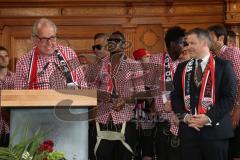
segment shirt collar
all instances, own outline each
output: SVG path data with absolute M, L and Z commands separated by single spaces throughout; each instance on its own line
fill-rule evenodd
M 204 63 L 207 63 L 209 59 L 210 55 L 210 53 L 208 54 L 204 57 L 202 59 Z
M 210 57 L 210 53 L 208 54 L 202 58 L 201 57 L 202 61 L 201 63 L 202 71 L 204 71 L 206 67 L 206 66 L 208 63 L 208 61 Z M 200 59 L 196 59 L 196 61 L 198 60 Z M 196 64 L 197 66 L 197 63 Z

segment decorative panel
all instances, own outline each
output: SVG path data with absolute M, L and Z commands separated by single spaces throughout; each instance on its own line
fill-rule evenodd
M 239 9 L 239 2 L 225 2 L 221 0 L 170 0 L 117 0 L 119 1 L 111 0 L 47 0 L 0 0 L 0 41 L 3 46 L 7 47 L 10 53 L 11 61 L 10 69 L 14 70 L 16 61 L 17 57 L 18 58 L 31 48 L 31 27 L 35 20 L 42 17 L 46 17 L 52 19 L 57 25 L 59 29 L 58 33 L 59 43 L 72 47 L 78 53 L 92 53 L 91 48 L 93 42 L 93 38 L 95 34 L 100 32 L 111 33 L 118 30 L 124 33 L 128 42 L 132 45 L 126 47 L 127 56 L 131 56 L 133 51 L 140 48 L 147 48 L 153 53 L 163 52 L 164 48 L 164 33 L 170 26 L 179 25 L 187 29 L 198 27 L 207 27 L 213 24 L 223 24 L 225 19 L 225 9 L 227 4 L 227 14 L 238 14 L 236 13 Z M 226 19 L 226 23 L 234 23 L 237 21 L 230 21 L 230 19 Z M 234 16 L 236 20 L 237 15 Z M 234 17 L 233 15 L 229 17 Z
M 136 37 L 136 49 L 143 48 L 145 48 L 152 52 L 152 53 L 156 53 L 163 52 L 164 48 L 164 37 L 163 39 L 164 34 L 163 27 L 160 25 L 141 25 L 137 28 Z
M 126 13 L 126 8 L 121 7 L 123 8 L 117 7 L 119 8 L 113 7 L 114 8 L 108 7 L 83 7 L 79 8 L 63 8 L 62 14 L 64 15 L 62 16 L 98 16 L 110 16 L 108 15 L 115 16 L 124 16 Z
M 26 16 L 24 17 L 33 16 L 58 16 L 62 13 L 61 12 L 59 9 L 55 8 L 1 8 L 0 11 L 0 16 L 10 16 L 19 17 Z

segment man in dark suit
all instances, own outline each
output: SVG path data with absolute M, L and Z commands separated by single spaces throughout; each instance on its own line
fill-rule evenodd
M 187 36 L 188 50 L 192 59 L 186 62 L 179 64 L 174 77 L 174 89 L 171 95 L 173 109 L 182 119 L 180 126 L 180 135 L 182 142 L 182 160 L 227 160 L 228 151 L 228 139 L 233 136 L 233 129 L 231 123 L 230 114 L 234 101 L 236 93 L 236 78 L 230 62 L 221 59 L 212 55 L 209 50 L 210 42 L 209 32 L 203 29 L 195 28 L 189 32 Z

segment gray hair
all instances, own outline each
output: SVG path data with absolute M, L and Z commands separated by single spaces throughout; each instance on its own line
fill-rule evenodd
M 32 30 L 32 36 L 34 36 L 38 35 L 38 32 L 40 28 L 44 27 L 49 26 L 53 28 L 55 33 L 57 33 L 57 27 L 54 22 L 49 19 L 45 18 L 40 18 L 42 19 L 39 19 L 36 21 L 35 22 L 33 25 Z

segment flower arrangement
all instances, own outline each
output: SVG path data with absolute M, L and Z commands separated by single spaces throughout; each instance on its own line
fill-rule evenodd
M 28 138 L 28 129 L 26 129 L 24 136 L 18 144 L 14 145 L 13 146 L 12 140 L 15 136 L 17 132 L 15 131 L 13 135 L 11 137 L 10 142 L 8 147 L 0 147 L 0 159 L 3 160 L 66 160 L 64 157 L 64 153 L 56 151 L 54 151 L 54 145 L 53 141 L 49 140 L 47 140 L 43 141 L 44 138 L 46 134 L 37 130 L 34 135 L 30 138 Z
M 43 160 L 67 160 L 64 158 L 64 154 L 63 152 L 55 151 L 53 150 L 54 144 L 52 140 L 45 140 L 40 146 L 38 149 L 38 154 L 42 155 L 43 156 Z

